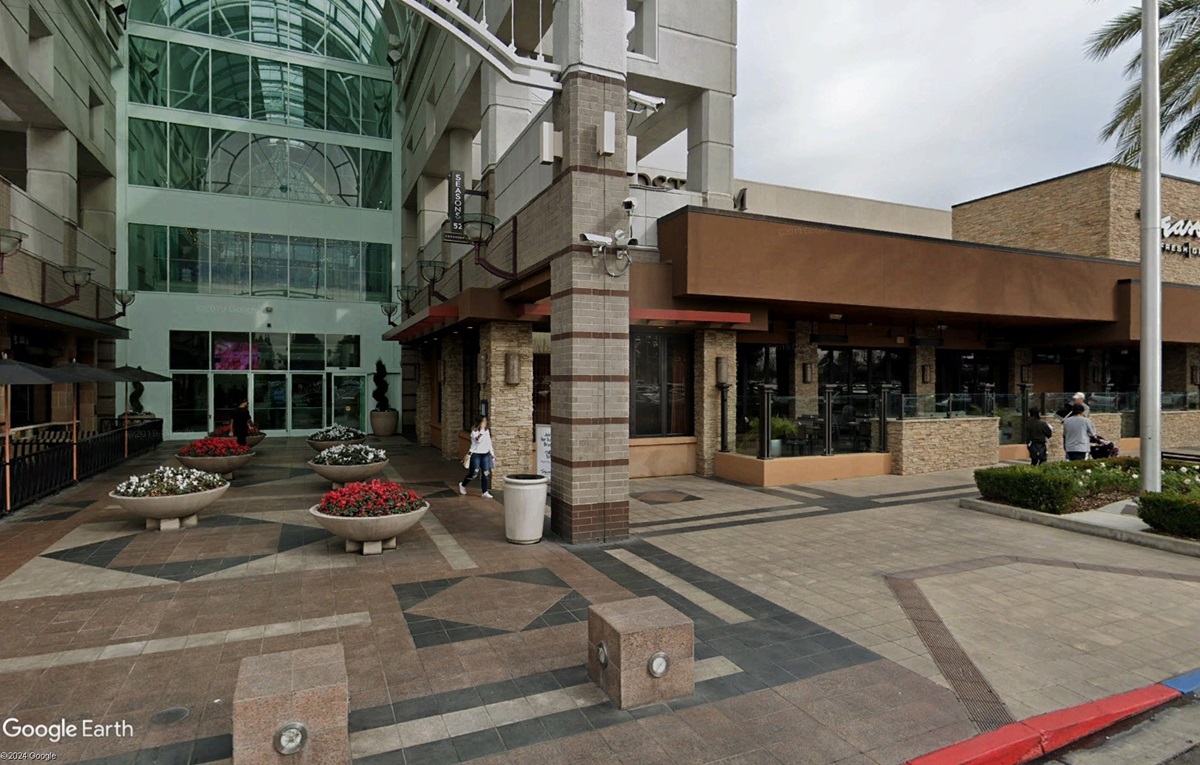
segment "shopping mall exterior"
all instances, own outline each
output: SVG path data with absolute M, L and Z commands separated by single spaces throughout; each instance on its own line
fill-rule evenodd
M 490 414 L 500 474 L 550 470 L 553 528 L 572 543 L 627 535 L 629 478 L 697 473 L 764 485 L 847 476 L 946 469 L 1019 456 L 1020 409 L 1031 403 L 1054 408 L 1066 392 L 1085 390 L 1104 434 L 1115 438 L 1136 433 L 1138 310 L 1137 172 L 1105 165 L 938 211 L 773 186 L 734 179 L 735 0 L 173 0 L 0 0 L 0 130 L 0 227 L 25 235 L 0 277 L 0 343 L 16 358 L 50 366 L 77 357 L 100 365 L 138 365 L 171 377 L 170 385 L 147 386 L 141 404 L 163 418 L 168 437 L 189 437 L 218 425 L 244 396 L 268 433 L 302 435 L 327 423 L 366 426 L 370 371 L 380 358 L 393 373 L 392 395 L 408 435 L 457 459 L 474 415 Z M 1164 367 L 1166 447 L 1200 444 L 1200 250 L 1200 185 L 1164 179 Z M 32 388 L 14 395 L 14 427 L 63 420 L 60 391 Z M 112 386 L 96 385 L 83 398 L 85 419 L 123 413 Z M 686 135 L 687 167 L 654 169 L 646 157 L 680 133 Z M 75 300 L 70 282 L 91 269 Z

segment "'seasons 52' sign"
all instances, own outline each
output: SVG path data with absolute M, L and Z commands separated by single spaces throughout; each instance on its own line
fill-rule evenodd
M 1166 252 L 1183 254 L 1185 257 L 1200 256 L 1200 246 L 1192 242 L 1178 243 L 1169 242 L 1168 239 L 1181 237 L 1194 239 L 1200 237 L 1200 220 L 1175 219 L 1170 216 L 1164 216 L 1161 221 L 1162 250 Z

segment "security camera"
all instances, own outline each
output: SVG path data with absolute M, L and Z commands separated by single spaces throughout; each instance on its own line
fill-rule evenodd
M 622 204 L 623 208 L 627 211 L 631 211 L 636 208 L 638 203 L 636 199 L 632 197 L 628 197 L 623 200 Z
M 610 237 L 601 235 L 586 233 L 584 233 L 580 235 L 581 237 L 581 241 L 585 243 L 590 244 L 596 247 L 607 246 L 611 246 L 614 240 Z
M 628 91 L 627 96 L 629 101 L 645 109 L 655 112 L 661 108 L 666 104 L 666 99 L 645 94 L 634 91 Z

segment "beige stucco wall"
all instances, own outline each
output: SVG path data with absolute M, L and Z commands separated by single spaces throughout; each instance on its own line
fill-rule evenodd
M 1161 440 L 1163 448 L 1167 449 L 1200 446 L 1200 411 L 1168 411 L 1162 413 L 1162 423 Z
M 745 189 L 746 212 L 837 225 L 947 239 L 952 235 L 951 216 L 949 211 L 881 201 L 763 183 L 734 180 L 734 190 Z
M 962 418 L 919 420 L 899 420 L 889 422 L 889 448 L 892 458 L 892 472 L 898 476 L 962 468 L 994 465 L 998 459 L 998 418 Z

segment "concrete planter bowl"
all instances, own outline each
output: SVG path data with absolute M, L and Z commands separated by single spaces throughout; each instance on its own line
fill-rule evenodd
M 318 464 L 308 460 L 307 465 L 320 476 L 332 482 L 334 488 L 341 488 L 344 484 L 363 481 L 383 471 L 391 461 L 385 460 L 380 462 L 358 465 L 328 465 Z
M 367 438 L 363 437 L 358 439 L 334 441 L 315 441 L 310 439 L 306 441 L 310 447 L 319 452 L 331 447 L 340 445 L 363 444 Z
M 419 509 L 407 513 L 375 517 L 348 517 L 332 516 L 321 513 L 319 504 L 310 507 L 309 512 L 322 527 L 333 534 L 345 540 L 345 548 L 347 552 L 360 552 L 364 555 L 380 554 L 384 549 L 393 549 L 397 546 L 396 537 L 418 523 L 430 507 L 426 501 Z
M 180 495 L 148 497 L 126 497 L 110 492 L 108 496 L 128 512 L 145 520 L 147 529 L 156 530 L 172 530 L 198 525 L 197 513 L 217 500 L 229 489 L 229 483 L 223 486 L 209 490 Z
M 258 433 L 259 434 L 248 435 L 246 441 L 247 446 L 252 448 L 258 445 L 266 438 L 266 434 Z
M 249 454 L 220 457 L 196 457 L 176 455 L 176 459 L 185 467 L 219 474 L 228 480 L 232 478 L 235 471 L 244 467 L 253 459 L 256 453 L 250 452 Z

